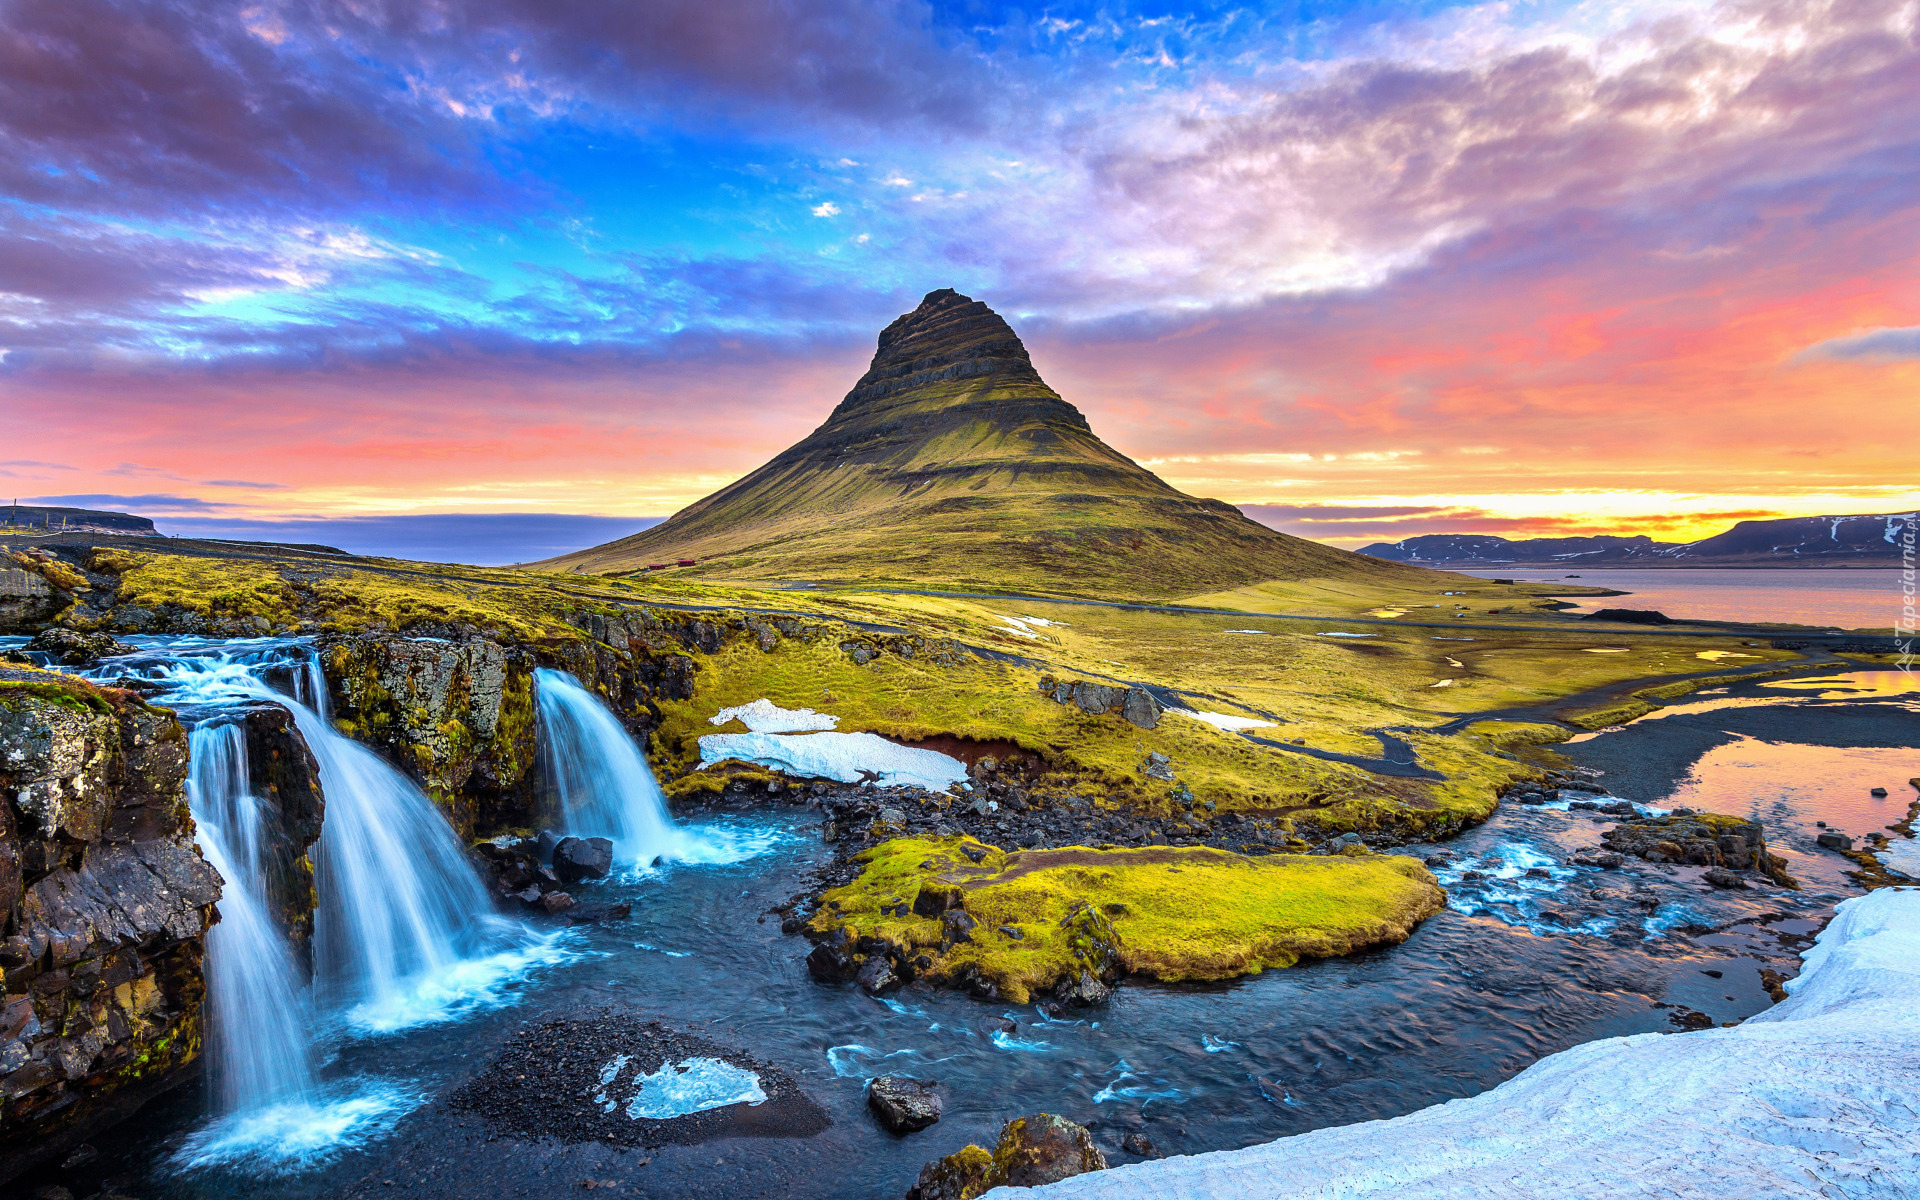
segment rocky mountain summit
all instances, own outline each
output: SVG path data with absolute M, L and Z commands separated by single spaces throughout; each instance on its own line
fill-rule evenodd
M 944 288 L 882 330 L 871 366 L 817 430 L 752 473 L 639 535 L 537 565 L 580 572 L 619 573 L 666 565 L 704 577 L 752 580 L 900 581 L 986 588 L 1172 596 L 1277 578 L 1338 577 L 1401 570 L 1271 530 L 1221 501 L 1189 497 L 1099 439 L 1083 414 L 1044 382 L 1012 327 L 986 304 Z

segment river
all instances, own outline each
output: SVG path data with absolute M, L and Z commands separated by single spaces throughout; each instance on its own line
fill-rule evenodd
M 205 1154 L 211 1097 L 205 1084 L 183 1086 L 97 1142 L 98 1158 L 51 1176 L 81 1196 L 100 1189 L 176 1199 L 361 1195 L 562 1197 L 611 1181 L 621 1194 L 666 1197 L 890 1197 L 902 1194 L 926 1160 L 992 1137 L 1009 1117 L 1050 1110 L 1089 1125 L 1113 1161 L 1129 1161 L 1120 1140 L 1137 1131 L 1169 1155 L 1237 1147 L 1319 1127 L 1392 1116 L 1492 1087 L 1544 1055 L 1596 1038 L 1673 1028 L 1684 1009 L 1735 1022 L 1770 1005 L 1759 971 L 1795 972 L 1798 950 L 1854 886 L 1844 873 L 1854 865 L 1814 844 L 1821 820 L 1859 835 L 1903 816 L 1920 763 L 1920 703 L 1899 672 L 1838 669 L 1823 682 L 1746 684 L 1564 748 L 1600 787 L 1644 805 L 1690 802 L 1761 818 L 1804 888 L 1725 892 L 1702 886 L 1698 870 L 1641 864 L 1610 872 L 1565 865 L 1605 827 L 1586 812 L 1505 806 L 1492 820 L 1443 847 L 1452 904 L 1401 946 L 1210 986 L 1123 983 L 1109 1007 L 1049 1018 L 1038 1010 L 910 987 L 882 1000 L 812 981 L 802 964 L 807 944 L 762 915 L 804 887 L 809 869 L 827 856 L 815 815 L 800 807 L 682 816 L 684 833 L 731 853 L 629 871 L 582 896 L 631 902 L 629 921 L 568 929 L 529 919 L 541 950 L 468 990 L 438 1018 L 383 1028 L 376 1022 L 327 1022 L 315 1032 L 318 1087 L 325 1095 L 383 1098 L 380 1114 L 297 1130 L 299 1153 Z M 597 1144 L 523 1143 L 446 1102 L 526 1022 L 611 1009 L 689 1029 L 782 1067 L 832 1117 L 831 1127 L 809 1138 L 730 1139 L 640 1153 Z M 865 1078 L 884 1071 L 941 1080 L 947 1115 L 931 1130 L 903 1138 L 880 1131 L 862 1106 Z

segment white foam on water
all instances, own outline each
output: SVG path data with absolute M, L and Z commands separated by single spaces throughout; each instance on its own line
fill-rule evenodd
M 1209 1053 L 1221 1053 L 1230 1049 L 1240 1047 L 1240 1043 L 1213 1036 L 1209 1034 L 1202 1034 L 1202 1047 Z
M 284 1103 L 255 1108 L 216 1120 L 188 1137 L 171 1161 L 180 1170 L 221 1168 L 247 1174 L 276 1175 L 321 1167 L 346 1152 L 385 1137 L 400 1118 L 423 1102 L 426 1096 L 391 1083 L 364 1080 Z
M 690 952 L 668 950 L 645 942 L 638 942 L 633 944 L 636 949 L 663 954 L 669 957 L 679 958 L 692 957 Z
M 806 708 L 794 709 L 781 708 L 764 697 L 746 704 L 722 709 L 708 721 L 711 725 L 721 726 L 738 719 L 752 733 L 781 733 L 835 730 L 840 717 Z
M 1092 1102 L 1098 1104 L 1127 1100 L 1138 1101 L 1142 1107 L 1154 1100 L 1183 1102 L 1199 1093 L 1200 1089 L 1186 1090 L 1169 1087 L 1154 1087 L 1151 1082 L 1142 1079 L 1125 1060 L 1119 1060 L 1112 1069 L 1117 1074 L 1092 1096 Z
M 1051 1042 L 1041 1040 L 1020 1038 L 1004 1030 L 995 1030 L 991 1036 L 992 1043 L 997 1047 L 1004 1050 L 1035 1053 L 1046 1053 L 1052 1050 Z
M 887 1053 L 883 1053 L 864 1045 L 855 1043 L 829 1047 L 825 1052 L 836 1077 L 869 1079 L 881 1072 L 869 1070 L 869 1066 L 876 1065 L 895 1058 L 919 1058 L 919 1052 L 910 1048 Z
M 1234 731 L 1259 728 L 1273 727 L 1278 723 L 1269 720 L 1219 713 L 1210 711 L 1179 708 L 1171 708 L 1164 711 L 1200 721 L 1225 731 Z
M 676 1064 L 666 1061 L 655 1074 L 636 1077 L 638 1088 L 624 1109 L 629 1118 L 663 1120 L 736 1104 L 760 1105 L 768 1099 L 757 1074 L 721 1060 L 708 1057 L 694 1057 Z
M 533 971 L 578 959 L 577 930 L 559 929 L 542 934 L 528 934 L 524 943 L 493 954 L 458 960 L 443 966 L 436 974 L 416 976 L 388 991 L 348 1008 L 343 1015 L 344 1026 L 356 1036 L 373 1036 L 462 1019 L 473 1014 L 517 1003 L 520 995 L 510 986 Z M 502 921 L 502 925 L 518 932 L 522 927 Z
M 958 759 L 930 750 L 901 746 L 871 733 L 819 733 L 785 735 L 756 733 L 704 735 L 699 740 L 702 769 L 731 758 L 774 768 L 790 775 L 858 783 L 875 774 L 879 785 L 888 787 L 915 786 L 937 792 L 967 780 L 967 767 Z

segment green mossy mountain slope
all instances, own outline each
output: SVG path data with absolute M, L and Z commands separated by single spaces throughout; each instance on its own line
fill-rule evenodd
M 607 574 L 694 558 L 689 575 L 728 580 L 927 584 L 960 588 L 1140 598 L 1176 597 L 1274 579 L 1391 577 L 1433 579 L 1433 573 L 1359 556 L 1270 530 L 1221 501 L 1189 497 L 1101 441 L 1081 413 L 1042 381 L 1015 331 L 985 304 L 943 288 L 883 330 L 871 367 L 818 430 L 751 474 L 633 537 L 537 564 L 548 569 Z

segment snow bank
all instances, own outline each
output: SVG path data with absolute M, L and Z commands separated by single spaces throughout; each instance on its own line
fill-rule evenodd
M 1912 878 L 1920 879 L 1920 841 L 1897 837 L 1892 839 L 1888 847 L 1878 853 L 1878 857 L 1885 867 Z
M 1277 723 L 1267 720 L 1201 710 L 1173 708 L 1164 711 L 1174 714 L 1198 720 L 1226 731 L 1237 731 L 1249 729 L 1272 727 Z
M 751 731 L 758 733 L 783 733 L 832 730 L 836 728 L 839 717 L 804 708 L 792 710 L 781 708 L 764 697 L 748 704 L 723 709 L 710 719 L 710 724 L 720 726 L 737 719 Z
M 856 783 L 875 773 L 881 786 L 915 786 L 943 792 L 950 784 L 967 780 L 966 766 L 959 760 L 934 751 L 901 746 L 871 733 L 818 733 L 787 735 L 753 732 L 742 734 L 713 734 L 698 738 L 703 768 L 726 759 L 739 759 L 782 770 L 787 774 Z
M 1865 1200 L 1920 1196 L 1920 889 L 1884 889 L 1845 902 L 1811 950 L 1788 1000 L 1734 1028 L 1677 1035 L 1647 1034 L 1590 1042 L 1549 1057 L 1493 1090 L 1393 1119 L 1325 1129 L 1239 1150 L 1144 1162 L 1073 1178 L 1036 1190 L 1052 1200 L 1281 1200 L 1311 1197 L 1390 1197 L 1395 1200 L 1484 1197 L 1622 1198 L 1848 1197 Z M 1015 1200 L 1015 1189 L 995 1189 L 990 1200 Z

